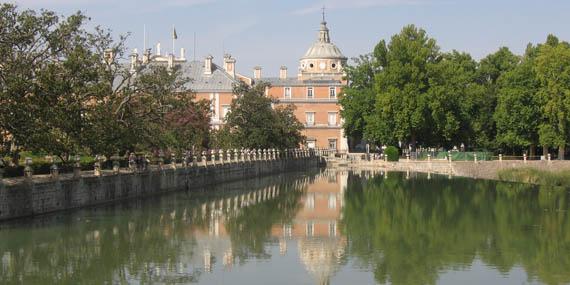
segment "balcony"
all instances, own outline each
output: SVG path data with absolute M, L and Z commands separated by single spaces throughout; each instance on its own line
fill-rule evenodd
M 329 123 L 324 124 L 308 123 L 306 121 L 305 126 L 305 128 L 308 129 L 339 129 L 342 127 L 338 124 L 327 124 Z
M 335 104 L 339 103 L 337 98 L 279 98 L 277 99 L 279 103 L 308 103 Z

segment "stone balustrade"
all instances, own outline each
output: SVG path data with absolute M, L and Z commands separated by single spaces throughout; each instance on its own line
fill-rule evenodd
M 332 153 L 328 150 L 292 149 L 279 150 L 272 148 L 270 149 L 224 149 L 201 151 L 199 156 L 189 151 L 181 153 L 181 169 L 204 167 L 223 165 L 239 164 L 255 162 L 269 162 L 282 160 L 299 159 L 305 159 L 317 156 L 326 156 Z M 119 175 L 123 173 L 140 173 L 151 170 L 151 168 L 159 170 L 174 169 L 180 168 L 178 164 L 178 156 L 174 153 L 170 154 L 170 163 L 165 165 L 165 157 L 164 152 L 159 151 L 151 162 L 149 154 L 143 156 L 132 153 L 124 156 L 114 155 L 108 159 L 103 155 L 94 156 L 93 171 L 82 171 L 81 157 L 77 155 L 73 158 L 74 162 L 73 167 L 73 178 L 81 178 L 82 176 L 91 175 L 98 177 L 112 174 Z M 49 174 L 51 179 L 59 179 L 60 171 L 57 160 L 51 156 L 47 156 L 46 159 L 51 165 Z M 24 177 L 27 179 L 32 179 L 34 175 L 33 164 L 32 158 L 25 158 Z M 111 171 L 103 169 L 105 164 L 109 159 L 111 162 Z M 126 167 L 122 169 L 120 161 L 126 159 Z M 4 162 L 0 161 L 2 165 L 0 169 L 3 169 Z
M 279 150 L 273 149 L 235 149 L 223 150 L 179 153 L 166 158 L 163 152 L 158 152 L 151 160 L 149 155 L 125 154 L 124 156 L 114 155 L 109 158 L 102 155 L 96 155 L 93 165 L 93 170 L 83 171 L 80 157 L 76 156 L 71 159 L 73 173 L 61 172 L 71 167 L 62 165 L 53 157 L 48 160 L 51 164 L 49 174 L 34 174 L 32 158 L 25 158 L 24 178 L 6 178 L 4 161 L 0 161 L 0 199 L 0 220 L 9 219 L 110 202 L 123 199 L 145 196 L 155 193 L 185 189 L 195 189 L 212 184 L 292 171 L 305 170 L 312 167 L 323 166 L 324 160 L 314 151 L 298 149 Z M 121 161 L 127 162 L 121 165 Z

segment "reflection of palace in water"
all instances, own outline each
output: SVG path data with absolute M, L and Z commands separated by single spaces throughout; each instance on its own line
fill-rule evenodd
M 281 255 L 289 254 L 288 247 L 295 243 L 298 248 L 300 262 L 313 277 L 318 284 L 327 284 L 340 266 L 340 262 L 344 254 L 347 242 L 338 229 L 338 224 L 341 218 L 344 194 L 348 176 L 348 172 L 332 171 L 325 171 L 315 177 L 297 180 L 290 191 L 304 191 L 298 203 L 301 206 L 290 223 L 273 225 L 270 231 L 271 240 L 279 243 L 279 251 Z M 282 194 L 279 188 L 272 187 L 253 192 L 202 204 L 199 210 L 208 222 L 208 226 L 204 228 L 195 228 L 191 230 L 196 242 L 193 248 L 194 254 L 190 262 L 196 266 L 202 264 L 205 272 L 212 272 L 216 266 L 222 266 L 224 270 L 230 270 L 236 261 L 235 252 L 227 229 L 226 222 L 237 215 L 247 207 L 277 199 Z

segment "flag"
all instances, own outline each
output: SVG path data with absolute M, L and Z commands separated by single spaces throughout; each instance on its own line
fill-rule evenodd
M 173 30 L 172 37 L 173 39 L 177 39 L 178 37 L 175 29 L 173 26 Z

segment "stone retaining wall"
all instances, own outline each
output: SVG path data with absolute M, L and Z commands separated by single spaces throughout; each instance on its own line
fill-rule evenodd
M 109 170 L 96 177 L 93 172 L 81 174 L 77 179 L 70 175 L 61 175 L 56 178 L 44 177 L 36 177 L 28 179 L 0 179 L 0 221 L 95 205 L 151 195 L 182 189 L 189 190 L 197 189 L 210 185 L 296 170 L 305 170 L 324 165 L 322 158 L 318 156 L 233 162 L 222 164 L 189 166 L 185 167 L 179 166 L 162 169 L 154 169 L 141 172 L 121 171 L 118 175 Z
M 565 171 L 570 170 L 570 161 L 530 161 L 514 160 L 492 161 L 480 161 L 476 163 L 472 161 L 459 161 L 450 163 L 447 161 L 404 161 L 397 162 L 371 161 L 362 161 L 349 164 L 352 166 L 362 166 L 383 168 L 388 170 L 420 172 L 450 175 L 477 178 L 498 180 L 498 171 L 503 169 L 514 168 L 534 168 L 546 171 Z

